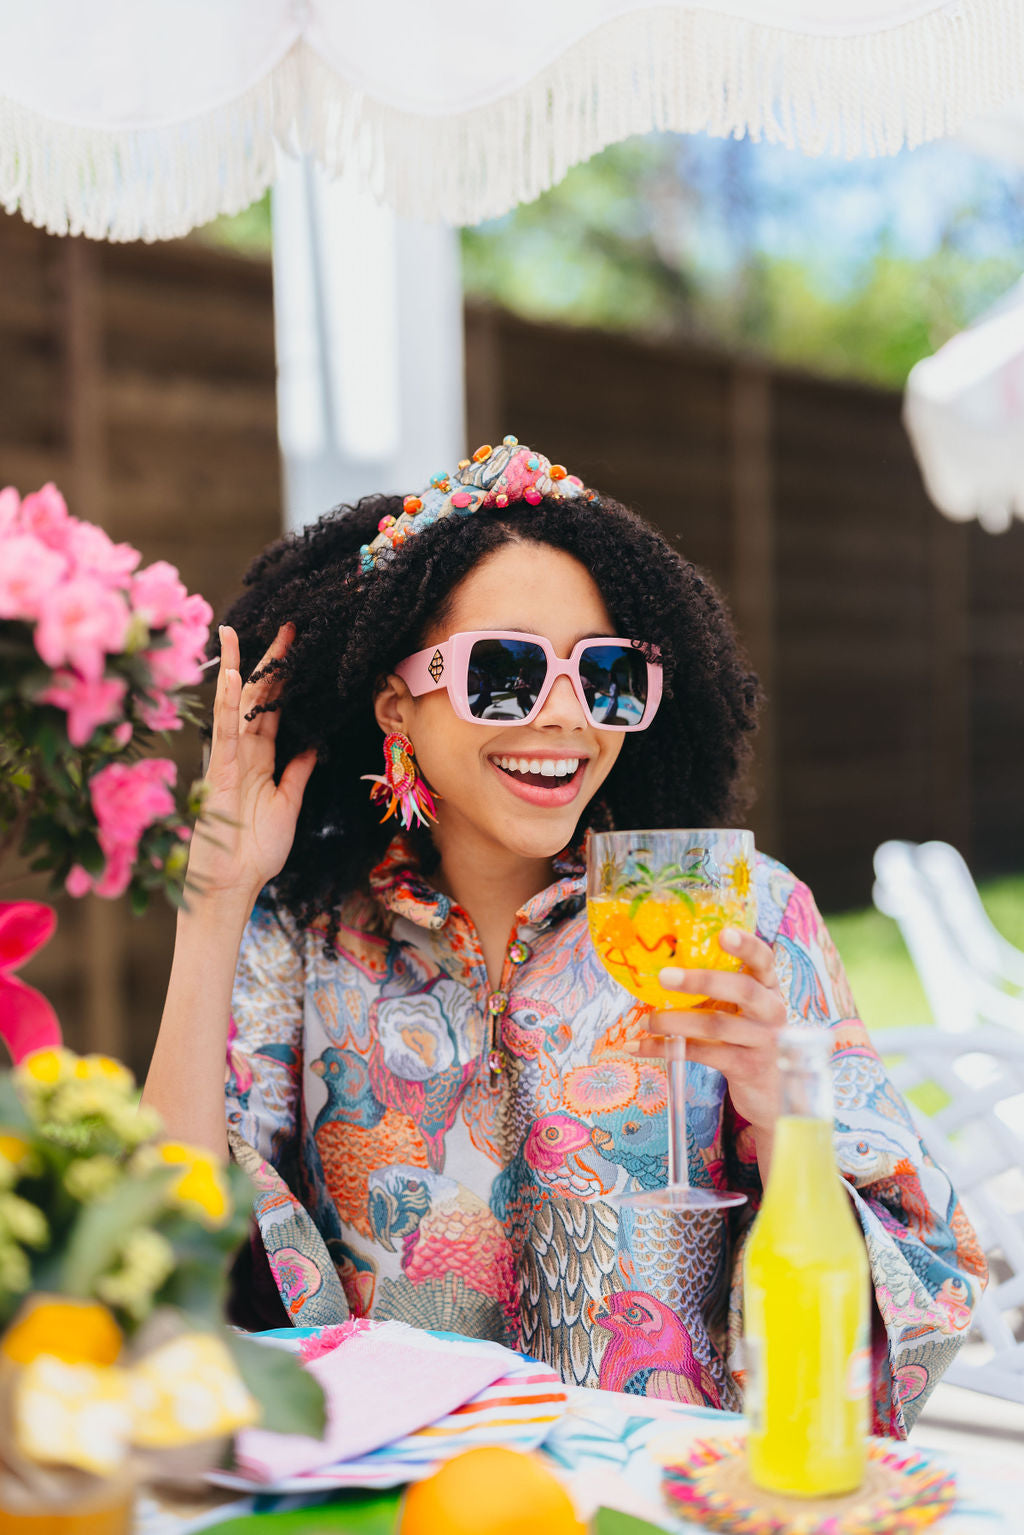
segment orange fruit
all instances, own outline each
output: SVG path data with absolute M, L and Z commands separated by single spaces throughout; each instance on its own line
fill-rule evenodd
M 496 1446 L 472 1449 L 447 1462 L 429 1478 L 410 1486 L 405 1496 L 399 1535 L 585 1535 L 585 1527 L 576 1515 L 568 1492 L 537 1456 Z

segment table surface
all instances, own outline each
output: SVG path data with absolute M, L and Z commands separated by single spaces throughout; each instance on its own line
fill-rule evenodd
M 695 1535 L 701 1526 L 671 1516 L 659 1492 L 663 1464 L 683 1456 L 693 1441 L 734 1434 L 743 1422 L 737 1415 L 582 1388 L 569 1388 L 569 1410 L 548 1437 L 543 1451 L 571 1490 L 584 1517 L 601 1505 L 621 1508 L 678 1535 Z M 956 1473 L 959 1493 L 956 1509 L 934 1529 L 945 1535 L 1020 1535 L 1024 1528 L 1024 1407 L 940 1384 L 912 1434 L 909 1446 L 929 1453 Z M 205 1500 L 171 1504 L 143 1498 L 138 1521 L 138 1535 L 192 1535 L 228 1516 L 252 1511 L 252 1501 L 220 1492 Z

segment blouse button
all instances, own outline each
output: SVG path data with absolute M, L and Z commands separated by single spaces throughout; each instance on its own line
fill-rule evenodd
M 508 1006 L 509 1000 L 508 994 L 499 990 L 490 996 L 488 1002 L 488 1008 L 490 1013 L 496 1017 L 504 1013 Z
M 531 949 L 523 940 L 514 940 L 510 946 L 508 953 L 511 963 L 518 966 L 524 964 L 531 954 Z

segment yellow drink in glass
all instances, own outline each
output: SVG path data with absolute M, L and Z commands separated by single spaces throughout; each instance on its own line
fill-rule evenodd
M 742 962 L 721 948 L 717 937 L 725 925 L 756 930 L 753 835 L 746 829 L 717 828 L 593 833 L 588 844 L 587 906 L 590 931 L 595 951 L 608 973 L 633 996 L 659 1010 L 681 1011 L 697 1007 L 708 999 L 698 994 L 661 988 L 658 973 L 667 966 L 739 971 Z M 745 1195 L 728 1190 L 690 1187 L 687 1160 L 686 1105 L 686 1041 L 683 1035 L 666 1036 L 668 1144 L 668 1181 L 663 1188 L 626 1191 L 610 1197 L 620 1207 L 699 1211 L 721 1210 L 744 1202 Z
M 726 953 L 718 943 L 718 935 L 725 926 L 749 927 L 749 903 L 714 892 L 704 895 L 696 893 L 684 900 L 668 900 L 655 896 L 630 898 L 608 895 L 593 896 L 588 903 L 588 918 L 593 944 L 607 971 L 636 998 L 664 1010 L 686 1010 L 706 1000 L 700 995 L 667 990 L 659 985 L 657 975 L 665 966 L 740 970 L 741 960 Z
M 863 1237 L 835 1166 L 831 1114 L 785 1111 L 801 1107 L 795 1086 L 803 1085 L 805 1096 L 814 1074 L 806 1069 L 811 1051 L 825 1047 L 818 1073 L 827 1074 L 827 1036 L 813 1029 L 785 1030 L 780 1052 L 784 1112 L 777 1122 L 769 1182 L 744 1257 L 744 1321 L 747 1374 L 745 1409 L 748 1419 L 748 1461 L 751 1478 L 762 1488 L 798 1496 L 819 1497 L 854 1491 L 863 1482 L 870 1396 L 869 1269 Z M 788 1042 L 796 1035 L 797 1068 L 786 1061 Z M 822 1107 L 827 1096 L 828 1078 L 815 1089 Z

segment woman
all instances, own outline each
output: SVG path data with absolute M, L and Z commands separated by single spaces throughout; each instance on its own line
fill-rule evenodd
M 235 1155 L 258 1183 L 255 1282 L 264 1250 L 288 1316 L 302 1325 L 336 1321 L 349 1310 L 503 1339 L 554 1363 L 570 1381 L 729 1407 L 740 1401 L 741 1249 L 771 1158 L 775 1103 L 774 1037 L 788 1018 L 833 1031 L 838 1159 L 865 1235 L 875 1282 L 875 1427 L 903 1435 L 960 1341 L 985 1268 L 947 1178 L 927 1158 L 857 1016 L 838 957 L 805 885 L 767 856 L 756 861 L 759 933 L 722 932 L 743 972 L 664 972 L 666 983 L 708 995 L 720 1008 L 687 1013 L 691 1181 L 747 1189 L 749 1206 L 698 1226 L 683 1245 L 645 1217 L 619 1218 L 604 1195 L 666 1181 L 663 1051 L 681 1015 L 645 1013 L 604 972 L 590 945 L 583 906 L 582 839 L 588 826 L 708 826 L 733 824 L 758 694 L 718 594 L 651 526 L 510 437 L 409 498 L 372 497 L 269 549 L 254 565 L 224 628 L 207 786 L 218 835 L 195 838 L 189 871 L 204 893 L 181 918 L 164 1017 L 145 1094 L 177 1136 Z M 640 719 L 610 725 L 582 679 L 624 663 L 638 680 Z M 494 696 L 523 691 L 521 719 L 474 716 L 471 669 Z M 401 810 L 406 832 L 371 807 L 371 798 Z

